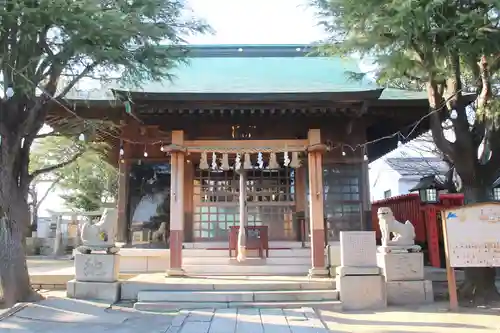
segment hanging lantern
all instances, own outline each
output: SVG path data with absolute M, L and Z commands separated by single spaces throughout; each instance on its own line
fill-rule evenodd
M 251 161 L 250 155 L 249 153 L 245 153 L 244 158 L 244 164 L 243 168 L 249 170 L 247 169 L 252 169 L 253 167 Z
M 202 152 L 201 155 L 199 168 L 202 170 L 206 170 L 210 168 L 209 167 L 207 159 L 207 154 L 206 152 Z
M 284 166 L 287 167 L 288 167 L 291 161 L 289 157 L 289 153 L 287 152 L 285 152 L 284 155 Z
M 299 158 L 299 153 L 297 152 L 292 152 L 292 158 L 290 163 L 290 167 L 295 168 L 297 168 L 301 167 L 301 162 Z
M 274 152 L 270 154 L 269 167 L 269 169 L 279 169 L 279 165 L 277 161 L 276 152 L 275 154 Z
M 223 170 L 229 170 L 230 166 L 229 165 L 229 160 L 227 152 L 222 155 L 221 168 Z

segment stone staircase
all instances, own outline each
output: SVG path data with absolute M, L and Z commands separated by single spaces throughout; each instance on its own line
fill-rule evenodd
M 248 257 L 245 262 L 239 263 L 234 257 L 229 259 L 229 251 L 221 249 L 183 249 L 183 268 L 188 275 L 221 275 L 225 276 L 240 275 L 307 275 L 308 271 L 311 266 L 311 260 L 310 249 L 306 248 L 290 248 L 288 249 L 270 249 L 268 258 L 261 259 L 257 257 L 257 251 L 248 251 Z
M 185 281 L 181 284 L 173 283 L 137 288 L 135 309 L 143 311 L 165 312 L 183 309 L 198 309 L 209 308 L 213 309 L 228 308 L 289 308 L 312 307 L 317 308 L 326 307 L 330 308 L 340 304 L 338 300 L 338 292 L 335 288 L 335 282 L 331 279 L 317 279 L 309 281 L 305 278 L 288 280 L 284 277 L 264 278 L 257 279 L 247 278 L 229 278 L 226 280 L 222 279 L 215 281 L 197 283 L 195 278 L 190 278 L 191 282 Z M 130 296 L 130 290 L 124 291 L 122 285 L 122 297 L 128 293 Z M 212 279 L 210 276 L 203 279 Z

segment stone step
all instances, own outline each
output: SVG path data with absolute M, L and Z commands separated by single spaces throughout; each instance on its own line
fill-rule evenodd
M 249 258 L 245 261 L 244 265 L 311 265 L 311 259 L 309 256 L 305 257 L 299 257 L 281 257 L 257 258 Z M 183 257 L 183 265 L 241 265 L 241 263 L 237 262 L 236 258 L 230 258 L 227 256 L 223 257 Z
M 228 246 L 228 240 L 215 242 L 212 241 L 208 242 L 198 242 L 192 243 L 186 242 L 182 244 L 185 249 L 205 249 L 209 250 L 218 249 L 226 249 Z M 287 249 L 289 248 L 293 249 L 297 248 L 299 249 L 303 248 L 301 242 L 295 241 L 270 241 L 269 244 L 270 248 L 281 249 Z M 311 243 L 305 242 L 305 247 L 309 248 Z
M 341 311 L 342 307 L 340 301 L 300 301 L 298 302 L 203 302 L 136 302 L 134 305 L 134 309 L 141 311 L 156 312 L 170 312 L 191 309 L 210 309 L 233 308 L 296 308 L 309 307 L 318 309 L 325 308 L 334 311 Z
M 183 265 L 184 271 L 189 275 L 226 275 L 230 276 L 239 275 L 253 276 L 258 275 L 307 275 L 311 264 L 297 265 L 254 265 L 242 263 L 241 264 L 229 265 Z
M 340 294 L 335 290 L 287 290 L 265 291 L 259 291 L 142 291 L 138 293 L 138 302 L 221 302 L 225 303 L 240 302 L 285 302 L 308 301 L 331 301 L 338 300 Z
M 196 257 L 229 257 L 229 250 L 223 249 L 212 250 L 210 249 L 183 249 L 182 254 L 183 258 Z M 309 248 L 295 248 L 293 249 L 269 249 L 269 258 L 276 257 L 311 257 L 311 252 Z M 252 256 L 256 257 L 258 251 L 254 250 L 248 250 L 247 252 L 248 256 Z M 235 255 L 235 251 L 233 251 L 233 255 Z
M 188 291 L 192 292 L 201 291 L 215 291 L 219 292 L 244 290 L 247 291 L 286 291 L 309 290 L 321 290 L 328 291 L 335 290 L 335 280 L 331 279 L 327 279 L 320 281 L 316 280 L 306 281 L 286 281 L 288 280 L 276 281 L 263 279 L 255 280 L 248 280 L 234 281 L 227 278 L 223 277 L 219 283 L 203 283 L 202 279 L 198 281 L 189 283 L 185 282 L 180 283 L 170 282 L 166 279 L 164 283 L 154 283 L 143 281 L 137 281 L 131 280 L 122 282 L 121 287 L 121 298 L 124 300 L 137 300 L 139 292 L 152 291 L 162 291 L 166 292 L 175 291 Z

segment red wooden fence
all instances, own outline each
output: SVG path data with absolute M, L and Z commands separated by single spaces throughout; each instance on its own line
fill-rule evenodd
M 440 202 L 437 204 L 425 204 L 420 201 L 420 196 L 416 193 L 412 193 L 406 195 L 398 196 L 378 201 L 372 203 L 372 226 L 376 232 L 377 238 L 380 239 L 380 231 L 378 223 L 377 211 L 379 207 L 390 207 L 392 210 L 396 219 L 401 222 L 410 221 L 415 226 L 416 236 L 416 242 L 427 245 L 430 264 L 434 267 L 441 267 L 440 252 L 440 244 L 443 240 L 440 219 L 440 210 L 463 205 L 463 194 L 439 194 Z

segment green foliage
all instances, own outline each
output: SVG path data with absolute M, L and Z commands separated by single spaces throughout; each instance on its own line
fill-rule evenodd
M 30 172 L 32 173 L 52 167 L 61 163 L 70 162 L 73 157 L 84 152 L 90 146 L 86 143 L 69 137 L 61 136 L 50 136 L 39 140 L 33 145 L 30 158 Z M 48 173 L 43 173 L 39 175 L 40 180 L 46 180 L 55 179 L 54 174 L 49 171 Z
M 192 16 L 184 0 L 72 0 L 37 0 L 33 1 L 7 0 L 0 4 L 0 47 L 3 51 L 0 55 L 0 79 L 5 92 L 9 91 L 13 95 L 2 98 L 0 105 L 0 135 L 2 139 L 0 163 L 14 179 L 3 181 L 17 184 L 22 191 L 26 192 L 30 182 L 40 173 L 30 175 L 26 173 L 31 147 L 47 119 L 48 114 L 58 109 L 62 112 L 50 122 L 56 133 L 72 136 L 79 132 L 101 132 L 109 130 L 104 121 L 85 121 L 77 116 L 71 103 L 66 103 L 65 96 L 78 84 L 87 79 L 107 79 L 118 76 L 121 81 L 138 84 L 146 79 L 164 79 L 169 77 L 170 70 L 186 58 L 182 46 L 185 42 L 185 37 L 191 34 L 210 32 L 210 26 Z
M 183 54 L 173 50 L 172 46 L 177 46 L 185 42 L 184 38 L 189 34 L 208 31 L 209 27 L 204 23 L 191 17 L 184 0 L 113 0 L 109 1 L 93 0 L 41 0 L 30 2 L 15 0 L 6 0 L 0 8 L 0 21 L 2 25 L 0 40 L 4 45 L 12 43 L 12 51 L 2 54 L 0 60 L 3 65 L 5 83 L 34 97 L 34 85 L 46 84 L 55 71 L 62 71 L 62 75 L 78 79 L 82 76 L 97 75 L 101 77 L 118 71 L 124 79 L 164 78 L 168 72 L 178 61 L 182 61 Z
M 64 177 L 59 186 L 67 192 L 61 196 L 65 201 L 67 206 L 78 210 L 87 211 L 92 211 L 100 209 L 103 203 L 116 201 L 118 189 L 118 170 L 110 164 L 98 153 L 92 151 L 86 153 L 71 166 L 60 169 L 57 173 Z
M 112 201 L 116 200 L 118 181 L 118 170 L 106 161 L 107 145 L 83 142 L 65 137 L 48 137 L 41 140 L 33 149 L 31 159 L 31 168 L 38 170 L 56 165 L 67 161 L 75 156 L 82 155 L 68 164 L 41 175 L 46 179 L 60 179 L 58 187 L 66 192 L 62 197 L 68 206 L 78 210 L 91 211 L 99 209 L 104 201 Z
M 313 4 L 319 9 L 318 13 L 322 19 L 321 23 L 332 34 L 325 49 L 326 53 L 357 53 L 375 58 L 380 67 L 380 82 L 405 77 L 412 81 L 418 80 L 425 82 L 431 79 L 441 82 L 455 71 L 454 65 L 450 61 L 450 56 L 459 53 L 461 58 L 468 61 L 467 65 L 473 67 L 481 54 L 489 55 L 496 54 L 500 51 L 500 30 L 497 26 L 500 0 L 463 2 L 442 0 L 422 0 L 412 1 L 398 0 L 389 2 L 380 0 L 357 1 L 353 0 L 313 0 Z

